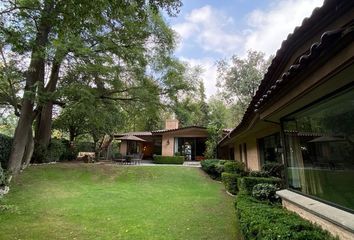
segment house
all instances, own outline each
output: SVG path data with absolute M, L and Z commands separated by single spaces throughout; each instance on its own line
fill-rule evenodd
M 195 161 L 193 160 L 199 161 L 204 159 L 204 154 L 206 147 L 205 143 L 207 139 L 208 135 L 207 129 L 205 127 L 197 126 L 179 127 L 179 121 L 176 119 L 169 119 L 165 121 L 165 129 L 161 130 L 138 132 L 132 132 L 117 134 L 113 136 L 117 139 L 123 139 L 120 145 L 120 153 L 123 155 L 134 153 L 143 153 L 144 159 L 151 159 L 155 153 L 155 155 L 169 156 L 180 155 L 185 155 L 188 160 Z M 140 138 L 133 141 L 125 140 L 124 136 L 134 136 Z M 228 132 L 225 129 L 225 134 Z
M 285 163 L 287 189 L 278 192 L 284 206 L 305 218 L 317 223 L 342 239 L 354 239 L 354 74 L 354 1 L 338 0 L 327 0 L 322 7 L 314 10 L 310 18 L 305 19 L 300 27 L 296 28 L 283 42 L 246 111 L 240 124 L 220 141 L 218 146 L 219 158 L 242 160 L 250 170 L 260 170 L 263 164 L 271 162 Z

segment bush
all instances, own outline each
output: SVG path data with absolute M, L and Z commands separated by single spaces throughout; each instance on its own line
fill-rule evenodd
M 6 185 L 6 175 L 2 167 L 1 166 L 1 162 L 0 165 L 0 187 L 1 187 L 5 185 Z
M 0 162 L 3 168 L 5 169 L 7 168 L 7 164 L 10 156 L 12 145 L 13 138 L 12 140 L 12 138 L 2 134 L 0 134 Z
M 278 200 L 279 198 L 280 197 L 276 196 L 276 192 L 278 189 L 274 184 L 264 183 L 259 183 L 261 184 L 256 184 L 253 188 L 252 192 L 252 196 L 259 200 L 266 201 L 274 202 Z
M 81 142 L 75 142 L 75 147 L 77 152 L 95 152 L 95 144 L 92 142 L 85 142 L 79 141 Z
M 227 191 L 235 195 L 238 191 L 237 180 L 240 176 L 240 175 L 232 173 L 223 172 L 221 176 L 222 181 L 224 184 Z
M 64 155 L 67 150 L 66 147 L 67 147 L 63 141 L 59 139 L 54 138 L 53 140 L 52 138 L 47 152 L 47 161 L 50 162 L 57 161 L 61 160 L 62 155 Z
M 221 178 L 221 175 L 224 170 L 224 164 L 225 164 L 230 161 L 214 159 L 207 159 L 202 161 L 201 162 L 201 166 L 204 171 L 212 178 L 218 180 L 222 179 Z
M 246 175 L 246 167 L 244 163 L 239 161 L 229 161 L 225 163 L 224 167 L 224 171 L 230 173 L 239 174 L 243 176 Z
M 155 155 L 153 158 L 153 162 L 157 164 L 183 164 L 184 160 L 184 156 L 167 156 Z
M 269 177 L 269 173 L 266 171 L 251 171 L 249 174 L 250 177 Z
M 261 183 L 266 183 L 273 184 L 279 188 L 283 187 L 282 186 L 282 179 L 278 178 L 273 178 L 275 177 L 270 178 L 252 177 L 244 177 L 238 179 L 238 185 L 239 191 L 245 194 L 251 195 L 254 186 Z
M 332 240 L 336 239 L 327 232 L 323 230 L 319 227 L 303 219 L 299 216 L 284 209 L 278 204 L 270 204 L 265 202 L 261 202 L 247 195 L 239 194 L 236 199 L 236 209 L 244 239 L 253 240 L 259 240 L 257 239 L 268 240 L 278 239 L 287 240 Z
M 75 160 L 77 158 L 78 152 L 77 148 L 72 146 L 71 145 L 69 140 L 65 139 L 61 139 L 61 140 L 65 147 L 65 151 L 62 154 L 60 158 L 61 161 L 69 160 L 67 161 Z
M 269 176 L 281 178 L 283 178 L 284 165 L 280 163 L 267 163 L 262 166 L 262 170 L 268 172 L 269 174 Z

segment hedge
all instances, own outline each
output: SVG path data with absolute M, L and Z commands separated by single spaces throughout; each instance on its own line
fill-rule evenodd
M 244 163 L 239 161 L 227 161 L 224 165 L 224 171 L 228 173 L 232 173 L 244 175 L 246 174 L 246 170 L 245 172 L 246 167 Z
M 13 138 L 12 140 L 12 138 L 2 134 L 0 134 L 0 161 L 2 168 L 6 169 L 7 168 L 7 164 L 10 156 L 12 145 Z
M 183 164 L 184 162 L 184 156 L 167 156 L 155 155 L 153 158 L 153 162 L 157 164 Z
M 229 193 L 234 194 L 234 195 L 238 193 L 237 179 L 241 176 L 238 174 L 223 172 L 221 176 L 222 182 L 224 183 L 225 187 Z
M 238 183 L 239 191 L 245 194 L 251 195 L 254 186 L 261 183 L 268 183 L 273 184 L 280 188 L 282 187 L 282 179 L 273 177 L 272 178 L 254 177 L 244 177 L 238 179 Z
M 282 208 L 280 204 L 270 204 L 259 201 L 249 196 L 243 194 L 239 194 L 236 199 L 236 203 L 235 205 L 240 224 L 241 229 L 244 239 L 253 240 L 273 240 L 277 239 L 288 240 L 331 240 L 338 239 L 331 236 L 328 232 L 323 230 L 319 227 L 301 218 L 301 217 Z
M 214 179 L 219 180 L 221 179 L 221 173 L 224 172 L 224 164 L 229 161 L 224 160 L 214 159 L 207 159 L 202 161 L 201 162 L 201 167 L 210 177 Z

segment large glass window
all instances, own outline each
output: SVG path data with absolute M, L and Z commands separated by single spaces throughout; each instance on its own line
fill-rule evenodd
M 179 137 L 174 140 L 175 144 L 174 148 L 174 152 L 186 156 L 187 159 L 192 160 L 202 160 L 204 157 L 204 153 L 206 148 L 205 144 L 206 140 L 206 138 L 201 138 L 183 137 Z
M 285 136 L 288 180 L 289 187 L 304 193 L 335 204 L 354 211 L 354 89 L 351 90 L 343 92 L 309 107 L 304 110 L 287 117 L 283 120 L 284 136 Z
M 278 133 L 268 136 L 267 136 L 258 140 L 260 155 L 261 164 L 272 163 L 276 162 L 281 163 L 282 161 L 280 148 L 281 150 L 280 134 Z

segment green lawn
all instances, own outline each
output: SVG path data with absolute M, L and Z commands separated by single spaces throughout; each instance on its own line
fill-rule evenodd
M 58 164 L 42 166 L 32 166 L 13 181 L 10 193 L 0 201 L 0 204 L 10 206 L 7 210 L 0 210 L 0 239 L 138 239 L 198 239 L 238 239 L 238 233 L 233 203 L 234 199 L 227 195 L 222 184 L 211 180 L 200 169 L 194 168 L 167 166 L 155 166 L 147 167 L 95 165 L 89 164 Z

